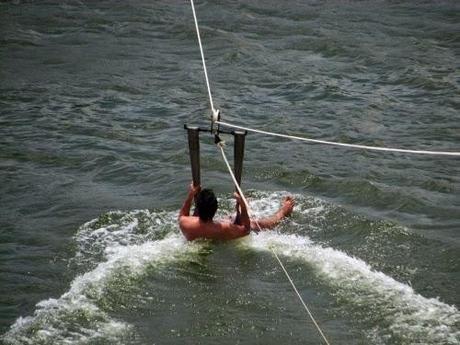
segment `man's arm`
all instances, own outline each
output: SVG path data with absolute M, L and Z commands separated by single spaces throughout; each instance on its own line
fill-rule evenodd
M 179 221 L 182 216 L 188 217 L 190 214 L 190 209 L 194 198 L 196 194 L 198 194 L 202 187 L 198 186 L 193 186 L 193 181 L 189 187 L 189 189 L 188 194 L 181 209 L 179 213 Z
M 251 223 L 246 206 L 240 195 L 238 193 L 234 193 L 234 196 L 237 201 L 237 208 L 239 204 L 240 210 L 240 224 L 236 224 L 228 222 L 224 222 L 217 224 L 218 230 L 213 234 L 215 239 L 224 240 L 230 240 L 240 238 L 248 235 L 251 229 Z
M 270 229 L 274 227 L 283 219 L 291 214 L 295 203 L 293 198 L 290 196 L 288 196 L 283 199 L 282 205 L 278 211 L 274 215 L 270 217 L 259 219 L 256 221 L 254 220 L 250 222 L 251 229 L 256 230 L 260 228 L 265 229 Z
M 181 230 L 185 237 L 189 240 L 193 240 L 195 237 L 193 234 L 193 230 L 196 230 L 197 227 L 196 222 L 197 217 L 190 216 L 190 211 L 191 205 L 196 194 L 198 194 L 202 187 L 198 186 L 194 187 L 193 182 L 189 185 L 189 190 L 185 201 L 179 213 L 178 219 L 179 221 L 179 226 Z
M 251 222 L 248 214 L 247 207 L 247 206 L 240 195 L 238 193 L 234 193 L 234 196 L 236 200 L 236 203 L 237 207 L 240 207 L 240 222 L 244 229 L 249 233 L 251 226 Z
M 220 231 L 215 233 L 213 237 L 214 239 L 223 240 L 231 240 L 239 238 L 246 236 L 250 233 L 250 227 L 246 227 L 242 225 L 233 224 L 228 222 L 219 224 L 220 228 Z

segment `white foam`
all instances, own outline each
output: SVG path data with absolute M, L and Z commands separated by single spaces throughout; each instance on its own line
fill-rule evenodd
M 33 316 L 18 319 L 3 339 L 8 344 L 23 344 L 88 343 L 102 339 L 114 344 L 122 343 L 123 336 L 131 331 L 131 325 L 111 318 L 97 306 L 97 301 L 105 296 L 107 284 L 120 272 L 134 276 L 143 274 L 152 264 L 167 263 L 193 255 L 202 248 L 200 244 L 186 242 L 177 230 L 176 219 L 177 212 L 152 213 L 146 210 L 127 212 L 112 212 L 115 220 L 102 221 L 101 227 L 97 229 L 98 219 L 84 224 L 75 237 L 77 244 L 77 258 L 83 258 L 83 262 L 90 262 L 95 268 L 74 278 L 68 291 L 57 299 L 49 299 L 39 303 Z M 434 344 L 459 344 L 459 329 L 460 318 L 458 310 L 435 299 L 426 298 L 416 293 L 411 287 L 375 270 L 363 261 L 333 248 L 323 247 L 313 242 L 307 237 L 295 235 L 282 235 L 269 230 L 258 235 L 253 234 L 241 241 L 235 243 L 255 250 L 268 251 L 271 245 L 280 254 L 312 267 L 318 279 L 331 288 L 331 294 L 345 301 L 351 317 L 360 318 L 363 323 L 371 319 L 368 334 L 371 344 L 395 343 L 395 339 L 406 339 L 407 343 Z M 250 202 L 257 216 L 264 216 L 277 210 L 283 193 L 273 193 L 269 195 L 264 193 Z M 306 197 L 296 196 L 299 203 L 296 211 L 311 218 L 323 217 L 329 208 L 324 202 L 314 199 L 306 201 L 312 208 L 303 207 L 299 204 Z M 138 228 L 142 217 L 146 217 L 150 228 L 146 232 Z M 165 238 L 152 240 L 152 234 L 169 233 Z M 84 319 L 77 319 L 79 315 L 84 315 Z M 230 205 L 229 212 L 233 209 Z
M 376 271 L 363 261 L 357 258 L 351 257 L 341 251 L 321 246 L 314 243 L 308 238 L 295 235 L 284 235 L 269 231 L 257 235 L 253 234 L 240 244 L 259 250 L 268 251 L 271 245 L 280 255 L 301 260 L 312 267 L 322 281 L 336 291 L 338 296 L 347 300 L 351 308 L 369 308 L 364 314 L 372 319 L 372 313 L 377 313 L 389 327 L 376 327 L 371 330 L 374 338 L 382 341 L 390 337 L 410 340 L 411 343 L 438 344 L 459 344 L 460 334 L 458 327 L 460 320 L 459 311 L 454 307 L 441 302 L 437 299 L 424 297 L 416 293 L 412 287 L 397 281 L 381 272 Z
M 77 249 L 75 257 L 72 262 L 82 266 L 87 269 L 88 265 L 92 266 L 100 260 L 108 248 L 119 246 L 125 246 L 143 243 L 148 240 L 156 239 L 158 234 L 175 226 L 176 212 L 151 212 L 148 210 L 135 210 L 130 212 L 113 211 L 109 212 L 97 219 L 88 222 L 81 226 L 74 238 L 77 244 Z M 148 229 L 140 230 L 140 217 L 148 220 Z M 101 217 L 105 220 L 101 224 L 98 228 L 97 223 Z
M 166 263 L 186 257 L 200 249 L 200 244 L 186 242 L 183 237 L 176 233 L 157 241 L 149 241 L 143 244 L 126 246 L 119 245 L 106 248 L 106 261 L 98 264 L 95 269 L 76 277 L 71 284 L 70 289 L 58 299 L 50 299 L 39 302 L 33 317 L 19 318 L 2 339 L 8 344 L 32 344 L 39 343 L 49 344 L 73 342 L 86 343 L 102 337 L 105 341 L 109 340 L 115 344 L 132 328 L 129 324 L 111 319 L 105 312 L 98 308 L 97 301 L 103 297 L 104 290 L 112 277 L 118 272 L 123 269 L 132 276 L 141 275 L 153 263 Z M 77 323 L 77 331 L 70 332 L 73 323 Z M 84 320 L 74 320 L 79 315 L 84 315 Z

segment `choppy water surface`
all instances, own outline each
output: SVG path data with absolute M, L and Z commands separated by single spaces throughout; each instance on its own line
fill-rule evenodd
M 332 344 L 460 344 L 459 288 L 460 159 L 376 153 L 302 144 L 251 134 L 247 137 L 243 184 L 258 215 L 269 214 L 278 208 L 280 198 L 287 193 L 296 195 L 297 205 L 294 216 L 274 230 L 226 244 L 184 242 L 175 220 L 190 179 L 185 133 L 183 123 L 207 124 L 208 103 L 190 6 L 187 1 L 80 2 L 76 1 L 32 2 L 0 1 L 0 343 L 11 344 L 280 344 L 319 344 L 319 339 L 269 249 L 276 249 Z M 197 7 L 214 99 L 226 120 L 250 126 L 329 140 L 414 149 L 460 150 L 459 4 L 454 1 L 429 2 L 199 1 Z M 231 180 L 210 138 L 202 134 L 202 181 L 220 195 L 221 217 L 232 212 Z

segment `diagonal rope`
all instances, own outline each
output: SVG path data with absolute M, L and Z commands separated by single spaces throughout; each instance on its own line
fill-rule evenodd
M 234 177 L 233 171 L 229 163 L 224 150 L 222 141 L 216 145 L 219 147 L 224 161 L 231 176 L 233 182 L 239 194 L 243 200 L 248 211 L 248 214 L 251 218 L 251 213 L 248 202 L 237 181 L 235 175 Z M 259 224 L 257 223 L 259 230 L 261 230 Z
M 307 142 L 321 144 L 360 149 L 389 152 L 406 153 L 417 154 L 432 155 L 455 156 L 460 156 L 460 152 L 441 151 L 421 150 L 400 149 L 396 148 L 380 147 L 364 145 L 344 143 L 322 140 L 308 138 L 284 134 L 249 128 L 228 123 L 221 121 L 214 121 L 218 124 L 233 128 L 245 130 L 251 132 L 268 135 Z M 206 65 L 203 49 L 194 3 L 194 1 L 190 0 L 193 14 L 197 37 L 199 45 L 207 89 L 210 104 L 213 116 L 213 119 L 217 120 L 217 111 L 214 107 L 214 105 L 209 80 Z
M 214 107 L 211 91 L 206 65 L 203 49 L 200 34 L 197 17 L 196 14 L 193 0 L 190 0 L 191 5 L 195 24 L 197 37 L 199 45 L 202 61 L 205 78 L 208 92 L 209 100 L 211 108 L 213 114 L 216 113 L 216 109 Z
M 202 45 L 200 35 L 198 23 L 197 19 L 193 0 L 190 0 L 194 19 L 195 23 L 196 31 L 200 50 L 205 78 L 208 91 L 209 100 L 211 108 L 213 115 L 213 119 L 217 120 L 217 111 L 214 107 L 206 66 Z M 301 301 L 308 314 L 324 340 L 327 345 L 330 345 L 322 331 L 305 303 L 302 298 L 283 264 L 278 256 L 271 246 L 270 249 L 276 258 L 279 263 L 297 295 Z M 221 150 L 222 156 L 226 164 L 234 184 L 247 208 L 248 214 L 251 218 L 252 212 L 246 198 L 239 185 L 235 177 L 225 154 L 222 143 L 219 143 L 218 146 Z M 262 230 L 260 225 L 257 220 L 253 217 L 254 220 L 260 230 Z
M 307 313 L 317 329 L 323 339 L 327 345 L 331 345 L 330 344 L 318 324 L 308 307 L 301 296 L 294 283 L 288 272 L 279 257 L 273 249 L 271 246 L 270 249 L 274 255 L 283 270 L 293 289 L 297 295 Z
M 324 341 L 327 345 L 331 345 L 330 344 L 322 330 L 300 294 L 288 272 L 277 254 L 274 250 L 272 246 L 269 246 L 270 251 L 272 252 L 278 262 L 291 285 L 296 294 L 310 318 L 313 323 Z M 231 167 L 225 154 L 222 142 L 221 142 L 216 145 L 219 147 L 224 161 L 230 174 L 234 184 L 246 207 L 249 217 L 253 219 L 261 232 L 262 229 L 256 218 L 255 218 L 247 200 L 242 191 L 235 177 Z
M 237 129 L 245 130 L 251 132 L 279 137 L 288 139 L 295 140 L 303 141 L 312 143 L 329 145 L 360 149 L 379 151 L 392 152 L 404 153 L 419 154 L 432 155 L 455 156 L 460 156 L 460 152 L 439 151 L 414 150 L 393 148 L 381 147 L 370 146 L 364 145 L 343 143 L 337 142 L 314 139 L 290 135 L 277 133 L 263 130 L 255 129 L 250 128 L 232 124 L 226 122 L 220 121 L 216 121 L 217 124 Z

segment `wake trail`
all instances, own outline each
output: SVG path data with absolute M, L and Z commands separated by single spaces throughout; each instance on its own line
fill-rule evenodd
M 450 306 L 434 298 L 426 298 L 415 292 L 409 285 L 399 282 L 383 273 L 374 270 L 363 260 L 348 255 L 342 251 L 316 244 L 306 237 L 297 235 L 284 235 L 269 230 L 250 237 L 241 244 L 258 251 L 269 251 L 271 246 L 278 253 L 286 258 L 293 259 L 313 268 L 317 278 L 331 288 L 332 292 L 338 299 L 346 301 L 346 308 L 345 313 L 350 313 L 360 321 L 374 325 L 369 331 L 369 337 L 375 343 L 380 343 L 384 344 L 391 340 L 408 341 L 412 343 L 437 344 L 459 344 L 460 334 L 460 313 L 454 306 Z M 302 277 L 307 280 L 313 277 Z
M 73 279 L 67 292 L 58 298 L 51 298 L 38 303 L 32 316 L 18 318 L 7 333 L 0 338 L 6 345 L 27 344 L 58 344 L 75 343 L 84 344 L 95 343 L 126 344 L 135 327 L 122 320 L 115 320 L 104 307 L 104 301 L 113 289 L 117 290 L 117 279 L 126 284 L 130 280 L 147 275 L 152 268 L 155 272 L 176 262 L 195 258 L 203 249 L 203 243 L 186 242 L 177 226 L 177 212 L 135 210 L 129 212 L 113 211 L 82 225 L 75 236 L 76 253 L 71 262 L 82 272 Z M 235 242 L 235 247 L 258 252 L 269 252 L 271 247 L 279 254 L 285 263 L 291 261 L 288 266 L 301 265 L 310 267 L 314 276 L 303 277 L 296 273 L 293 278 L 298 281 L 316 279 L 328 288 L 330 295 L 336 299 L 335 306 L 350 319 L 360 324 L 359 331 L 366 334 L 371 344 L 460 344 L 460 314 L 456 307 L 447 305 L 435 298 L 427 298 L 419 294 L 410 286 L 374 269 L 364 261 L 340 250 L 318 244 L 306 236 L 298 234 L 306 228 L 317 233 L 324 230 L 323 221 L 327 221 L 337 209 L 318 199 L 299 196 L 295 196 L 298 202 L 297 207 L 298 217 L 285 222 L 277 230 L 294 230 L 297 234 L 282 234 L 274 230 L 253 234 L 242 240 Z M 279 206 L 279 200 L 283 193 L 257 193 L 256 198 L 251 204 L 257 216 L 273 213 Z M 230 213 L 233 208 L 233 199 L 218 199 L 223 209 Z
M 106 260 L 100 263 L 92 270 L 76 277 L 72 282 L 69 290 L 56 300 L 52 298 L 38 303 L 33 316 L 23 317 L 18 318 L 11 328 L 1 339 L 7 344 L 63 344 L 74 343 L 85 344 L 99 342 L 114 344 L 125 344 L 125 339 L 130 336 L 133 327 L 126 322 L 115 320 L 99 307 L 99 301 L 104 298 L 107 288 L 118 275 L 126 275 L 130 277 L 142 276 L 151 265 L 163 265 L 183 259 L 200 249 L 200 245 L 186 242 L 177 232 L 157 241 L 148 241 L 142 244 L 130 245 L 117 245 L 106 248 Z

